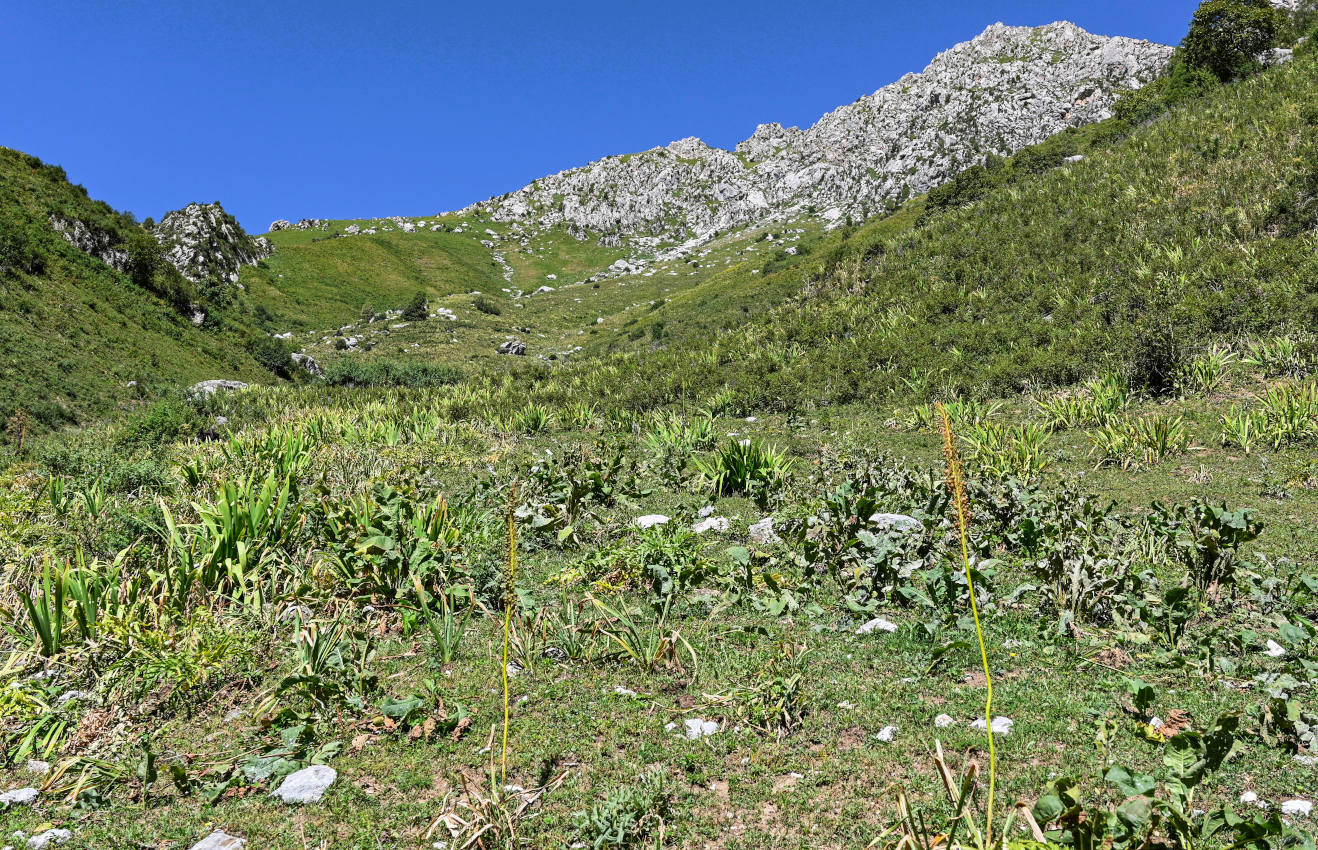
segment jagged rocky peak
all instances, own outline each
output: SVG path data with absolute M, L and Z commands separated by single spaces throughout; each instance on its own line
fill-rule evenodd
M 914 73 L 830 113 L 807 130 L 764 123 L 732 153 L 690 138 L 632 155 L 610 157 L 536 181 L 529 186 L 462 211 L 485 211 L 497 220 L 523 222 L 530 230 L 561 224 L 577 235 L 597 234 L 608 244 L 654 238 L 675 242 L 704 237 L 727 228 L 803 215 L 838 223 L 846 216 L 864 217 L 927 190 L 992 154 L 1007 155 L 1070 127 L 1106 119 L 1119 95 L 1149 83 L 1166 68 L 1173 48 L 1135 39 L 1093 35 L 1068 22 L 1038 27 L 990 26 L 976 38 L 938 54 L 923 72 Z
M 193 281 L 214 280 L 236 284 L 241 266 L 255 264 L 273 252 L 273 246 L 263 237 L 250 237 L 234 217 L 227 213 L 218 201 L 211 204 L 194 203 L 165 215 L 152 232 L 165 249 L 166 257 L 184 276 Z

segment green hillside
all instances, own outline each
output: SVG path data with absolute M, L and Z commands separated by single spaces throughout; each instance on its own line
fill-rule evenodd
M 0 424 L 21 409 L 38 429 L 88 420 L 166 389 L 216 377 L 250 380 L 270 378 L 244 350 L 248 333 L 229 319 L 235 313 L 213 305 L 189 283 L 153 259 L 154 240 L 132 218 L 88 197 L 82 187 L 71 184 L 62 169 L 8 148 L 0 148 L 0 388 Z M 123 251 L 129 262 L 141 264 L 121 273 L 68 243 L 51 227 L 52 216 L 79 222 L 103 237 L 106 249 Z M 202 307 L 209 317 L 201 328 L 192 324 L 192 303 Z

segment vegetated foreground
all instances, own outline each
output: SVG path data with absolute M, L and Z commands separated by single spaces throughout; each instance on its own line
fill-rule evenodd
M 952 772 L 979 765 L 975 820 L 984 828 L 985 691 L 931 408 L 902 409 L 881 429 L 867 410 L 841 408 L 793 418 L 694 407 L 646 416 L 600 407 L 494 409 L 483 391 L 459 386 L 418 391 L 249 390 L 45 444 L 39 463 L 13 466 L 4 486 L 6 786 L 40 788 L 35 805 L 10 807 L 6 829 L 71 828 L 78 846 L 188 845 L 218 826 L 261 847 L 447 845 L 502 847 L 513 832 L 531 846 L 864 846 L 894 824 L 898 787 L 942 830 L 951 814 L 935 760 L 937 741 Z M 973 575 L 995 684 L 998 830 L 1020 799 L 1046 835 L 1197 835 L 1219 847 L 1256 832 L 1280 843 L 1313 791 L 1315 555 L 1318 407 L 1308 361 L 1283 340 L 1216 355 L 1173 401 L 1145 399 L 1112 376 L 1060 396 L 947 406 L 968 469 Z M 291 804 L 270 796 L 289 773 L 327 764 L 337 775 L 319 803 Z M 169 443 L 167 435 L 222 416 L 229 422 L 217 439 Z M 507 775 L 502 766 L 505 605 L 509 605 Z M 1239 418 L 1257 418 L 1257 439 L 1241 445 Z M 510 511 L 519 559 L 508 574 Z
M 323 242 L 310 228 L 280 231 L 275 256 L 241 272 L 246 289 L 210 292 L 225 335 L 205 362 L 290 366 L 281 341 L 301 332 L 325 366 L 323 382 L 158 400 L 88 429 L 33 438 L 27 411 L 10 416 L 0 466 L 0 803 L 14 846 L 159 847 L 371 847 L 990 847 L 1310 847 L 1317 792 L 1318 572 L 1318 344 L 1313 335 L 1318 61 L 1306 46 L 1287 65 L 1226 86 L 1187 66 L 1190 38 L 1166 77 L 1119 105 L 1118 117 L 970 171 L 881 221 L 831 233 L 795 226 L 733 234 L 690 256 L 529 294 L 493 290 L 519 271 L 586 273 L 614 251 L 547 231 L 491 266 L 479 250 L 506 234 L 463 220 Z M 41 228 L 51 204 L 92 204 L 39 161 L 8 155 L 5 167 L 36 185 L 8 247 L 38 245 L 4 279 L 25 292 L 50 267 L 81 275 L 111 295 L 120 281 Z M 191 309 L 210 297 L 157 268 L 134 285 Z M 199 329 L 179 310 L 142 318 L 159 352 Z M 511 329 L 568 363 L 492 353 Z M 374 290 L 406 310 L 360 308 L 358 325 L 322 330 Z M 32 297 L 24 324 L 66 333 Z M 96 207 L 99 224 L 138 237 L 135 223 Z M 1253 21 L 1260 3 L 1210 1 Z M 59 405 L 32 417 L 46 426 L 62 422 Z M 947 485 L 964 463 L 966 500 Z

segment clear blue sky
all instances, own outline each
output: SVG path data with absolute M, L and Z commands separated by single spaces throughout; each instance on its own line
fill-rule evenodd
M 825 112 L 926 65 L 934 54 L 996 22 L 1035 25 L 1066 18 L 1093 32 L 1175 43 L 1182 37 L 1197 0 L 963 0 L 896 3 L 880 0 L 589 2 L 504 2 L 492 3 L 240 0 L 4 0 L 0 32 L 0 142 L 61 165 L 94 196 L 145 218 L 196 201 L 220 200 L 250 230 L 262 232 L 274 218 L 430 215 L 520 187 L 533 179 L 607 155 L 641 150 L 692 134 L 718 146 L 731 147 L 764 121 L 807 126 Z

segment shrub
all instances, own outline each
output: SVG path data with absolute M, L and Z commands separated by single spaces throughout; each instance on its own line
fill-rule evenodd
M 426 296 L 424 292 L 418 291 L 404 309 L 401 316 L 403 320 L 412 322 L 423 321 L 428 318 L 428 306 Z
M 291 375 L 290 369 L 292 362 L 291 357 L 292 351 L 283 341 L 270 337 L 256 337 L 248 345 L 248 351 L 256 362 L 265 369 L 278 377 L 288 379 Z
M 1194 13 L 1189 31 L 1181 45 L 1182 55 L 1190 68 L 1211 70 L 1221 81 L 1227 81 L 1251 69 L 1256 63 L 1255 56 L 1275 44 L 1282 22 L 1281 13 L 1272 6 L 1270 0 L 1206 0 Z
M 177 400 L 163 400 L 145 407 L 129 417 L 117 437 L 116 442 L 125 447 L 144 447 L 193 438 L 201 430 L 201 423 L 195 411 L 187 405 Z
M 473 307 L 480 312 L 488 315 L 497 316 L 502 314 L 502 311 L 498 304 L 482 295 L 476 298 L 473 302 Z

